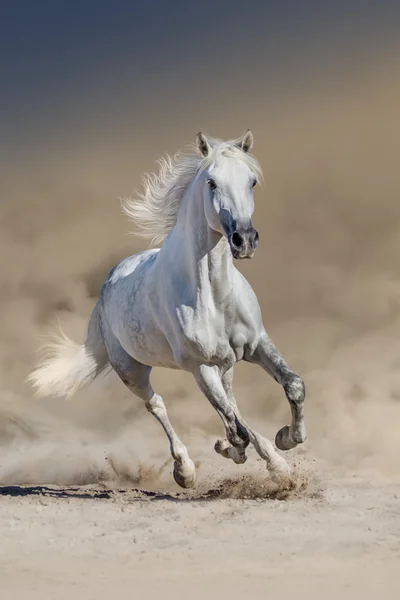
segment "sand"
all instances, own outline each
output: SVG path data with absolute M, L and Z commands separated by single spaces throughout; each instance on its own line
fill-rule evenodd
M 359 598 L 398 599 L 400 591 L 398 572 L 400 553 L 400 481 L 336 474 L 321 471 L 308 489 L 284 500 L 264 498 L 262 483 L 254 488 L 254 473 L 258 469 L 253 465 L 251 483 L 236 476 L 228 483 L 222 476 L 211 494 L 190 494 L 175 491 L 170 494 L 148 495 L 130 488 L 110 488 L 106 486 L 9 486 L 1 489 L 0 531 L 2 541 L 0 561 L 3 598 L 68 598 L 105 599 L 115 594 L 128 594 L 153 598 L 215 598 L 224 593 L 235 599 L 249 593 L 259 599 L 269 594 L 286 593 L 301 598 Z M 250 486 L 250 499 L 219 498 L 217 493 L 228 496 L 247 495 Z M 204 472 L 201 479 L 204 486 L 208 478 Z M 260 468 L 260 482 L 265 474 Z

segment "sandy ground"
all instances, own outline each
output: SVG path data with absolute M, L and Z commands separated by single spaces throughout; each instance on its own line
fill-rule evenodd
M 255 458 L 251 467 L 231 468 L 221 459 L 210 457 L 209 467 L 219 468 L 220 478 L 212 488 L 207 487 L 207 475 L 201 471 L 199 489 L 194 492 L 145 493 L 128 486 L 5 486 L 0 489 L 0 565 L 2 598 L 101 599 L 126 593 L 133 597 L 164 598 L 215 598 L 224 593 L 235 599 L 247 594 L 259 599 L 277 593 L 294 595 L 298 598 L 371 598 L 396 599 L 400 593 L 400 482 L 370 474 L 351 476 L 312 461 L 306 451 L 301 451 L 297 468 L 302 474 L 298 482 L 299 488 L 286 495 L 276 490 Z M 313 471 L 304 476 L 304 467 L 312 464 Z

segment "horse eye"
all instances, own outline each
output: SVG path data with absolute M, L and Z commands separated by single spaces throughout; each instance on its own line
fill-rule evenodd
M 255 179 L 252 184 L 252 188 L 254 188 L 257 183 L 257 180 Z
M 215 190 L 217 186 L 214 180 L 210 179 L 208 179 L 207 182 L 211 190 Z

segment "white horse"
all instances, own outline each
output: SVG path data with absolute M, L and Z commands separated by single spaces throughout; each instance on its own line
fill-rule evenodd
M 235 267 L 232 259 L 252 258 L 258 243 L 258 234 L 251 221 L 254 207 L 253 189 L 261 175 L 261 169 L 251 153 L 254 135 L 248 130 L 240 139 L 230 142 L 208 139 L 201 133 L 197 134 L 196 147 L 187 153 L 165 158 L 160 162 L 160 172 L 145 179 L 143 193 L 138 201 L 128 200 L 124 203 L 125 212 L 136 221 L 142 235 L 163 242 L 160 249 L 150 249 L 125 259 L 112 270 L 103 284 L 99 299 L 92 313 L 85 342 L 79 346 L 62 336 L 47 347 L 49 353 L 29 377 L 40 395 L 69 396 L 90 382 L 110 364 L 128 388 L 145 402 L 147 408 L 161 424 L 168 438 L 174 463 L 174 479 L 183 488 L 193 487 L 196 480 L 195 466 L 185 446 L 178 437 L 169 420 L 164 401 L 151 387 L 150 376 L 153 366 L 190 371 L 201 390 L 222 419 L 227 438 L 216 442 L 215 451 L 239 464 L 246 461 L 246 448 L 250 442 L 265 461 L 272 477 L 279 482 L 289 481 L 290 471 L 288 464 L 271 443 L 245 423 L 239 412 L 232 390 L 233 370 L 236 362 L 242 360 L 259 365 L 284 388 L 292 413 L 291 425 L 283 427 L 276 435 L 275 444 L 281 450 L 289 450 L 306 439 L 303 411 L 305 388 L 302 379 L 291 371 L 265 331 L 257 298 L 251 286 Z

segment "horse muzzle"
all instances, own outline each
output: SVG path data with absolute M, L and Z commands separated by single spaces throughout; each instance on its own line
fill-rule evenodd
M 232 254 L 235 259 L 249 259 L 253 257 L 259 242 L 259 233 L 251 226 L 248 230 L 235 230 L 228 238 L 228 239 Z

